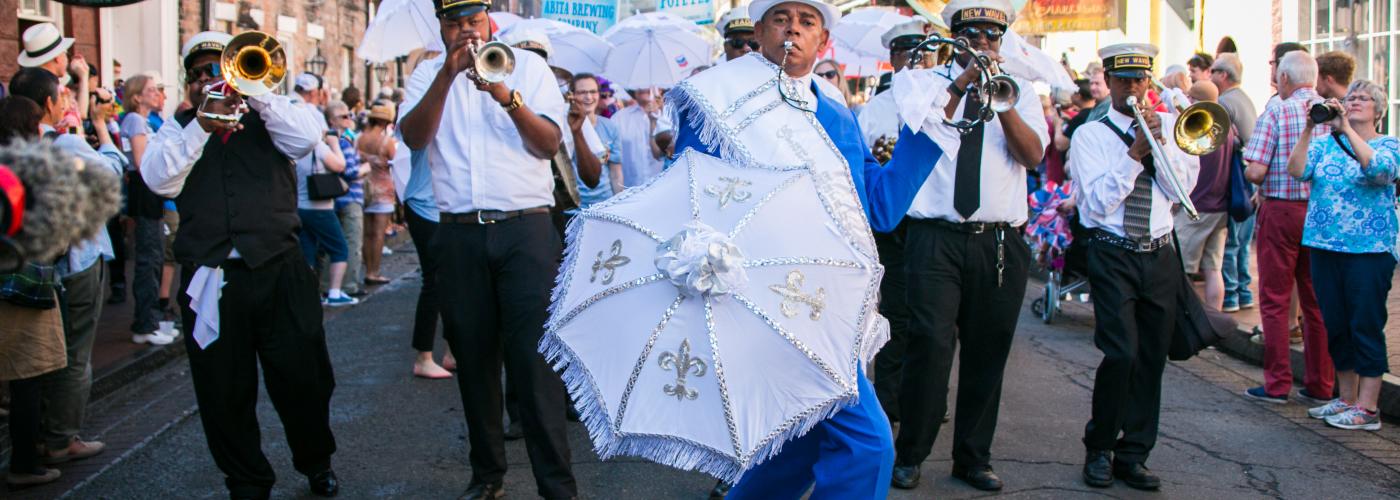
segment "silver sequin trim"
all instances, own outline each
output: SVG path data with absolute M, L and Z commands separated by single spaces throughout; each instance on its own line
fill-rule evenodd
M 678 294 L 676 298 L 663 314 L 661 319 L 651 333 L 643 350 L 635 364 L 620 401 L 618 410 L 613 427 L 615 433 L 620 432 L 631 395 L 643 368 L 660 334 L 665 328 L 685 299 L 684 295 Z M 597 393 L 601 399 L 603 393 Z
M 706 298 L 704 306 L 706 325 L 714 363 L 714 370 L 721 396 L 725 418 L 734 452 L 737 457 L 745 452 L 741 449 L 737 429 L 737 425 L 732 406 L 731 397 L 727 388 L 727 383 L 724 375 L 722 359 L 715 331 L 711 300 Z
M 806 257 L 790 257 L 784 258 L 753 259 L 745 261 L 744 267 L 748 268 L 790 266 L 797 265 L 811 265 L 857 269 L 867 269 L 868 266 L 855 261 L 837 259 Z
M 659 273 L 638 278 L 604 290 L 588 298 L 562 316 L 557 320 L 546 325 L 546 330 L 554 330 L 566 324 L 588 307 L 601 300 L 628 290 L 656 282 L 666 280 L 665 275 Z
M 838 374 L 808 347 L 801 341 L 796 338 L 756 304 L 742 294 L 731 294 L 733 298 L 742 304 L 752 313 L 767 324 L 770 328 L 781 336 L 813 362 L 833 381 L 846 390 L 850 390 L 850 384 Z

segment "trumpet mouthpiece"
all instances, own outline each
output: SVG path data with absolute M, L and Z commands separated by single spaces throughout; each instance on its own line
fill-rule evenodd
M 1132 107 L 1137 106 L 1138 100 L 1136 96 L 1128 96 L 1125 101 L 1125 105 Z
M 783 48 L 785 52 L 791 50 L 794 46 L 793 42 L 789 40 L 785 40 L 783 43 Z

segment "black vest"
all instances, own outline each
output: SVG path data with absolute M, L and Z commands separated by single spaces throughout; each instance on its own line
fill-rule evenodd
M 297 213 L 297 185 L 292 161 L 276 149 L 262 119 L 256 111 L 249 111 L 242 118 L 243 129 L 231 135 L 226 142 L 218 135 L 210 137 L 200 157 L 193 166 L 176 201 L 181 223 L 173 248 L 177 261 L 212 267 L 222 264 L 234 247 L 251 268 L 257 268 L 279 254 L 297 247 L 300 222 Z

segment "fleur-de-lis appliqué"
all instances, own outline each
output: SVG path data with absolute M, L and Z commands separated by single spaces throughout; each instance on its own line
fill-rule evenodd
M 614 278 L 615 270 L 630 263 L 630 258 L 621 255 L 622 249 L 622 244 L 619 238 L 613 242 L 610 249 L 610 255 L 605 256 L 605 251 L 599 251 L 595 260 L 592 266 L 592 274 L 590 278 L 590 283 L 597 281 L 600 271 L 602 272 L 602 284 L 607 285 L 612 283 Z
M 658 364 L 663 370 L 676 372 L 676 378 L 673 384 L 666 384 L 663 388 L 663 392 L 669 396 L 675 396 L 679 402 L 686 399 L 695 400 L 698 396 L 698 391 L 687 387 L 686 377 L 691 374 L 696 377 L 703 377 L 707 370 L 707 365 L 703 360 L 690 356 L 691 349 L 688 339 L 683 339 L 677 353 L 663 352 L 658 358 Z
M 752 197 L 752 193 L 742 189 L 751 185 L 750 181 L 745 180 L 735 177 L 719 177 L 720 183 L 707 186 L 704 191 L 707 195 L 718 199 L 718 205 L 720 209 L 726 208 L 730 202 L 744 203 Z
M 819 320 L 824 306 L 825 293 L 824 288 L 819 288 L 812 294 L 805 293 L 802 288 L 806 278 L 800 271 L 794 270 L 789 273 L 784 285 L 770 285 L 770 289 L 781 296 L 783 300 L 780 304 L 780 310 L 783 315 L 789 318 L 795 317 L 799 312 L 799 305 L 806 305 L 810 308 L 809 318 L 814 321 Z

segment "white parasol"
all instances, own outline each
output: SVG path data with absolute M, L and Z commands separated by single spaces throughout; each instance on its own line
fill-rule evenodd
M 444 50 L 440 34 L 440 24 L 435 16 L 432 2 L 428 0 L 383 0 L 374 17 L 370 22 L 356 51 L 357 56 L 371 62 L 384 62 L 409 53 L 417 48 L 440 51 Z
M 384 62 L 420 49 L 431 51 L 444 51 L 445 47 L 441 40 L 440 25 L 431 0 L 383 0 L 366 29 L 360 44 L 356 50 L 356 56 L 374 63 Z M 490 16 L 496 23 L 500 31 L 521 20 L 519 16 L 505 12 L 491 12 Z
M 871 7 L 857 10 L 841 18 L 831 31 L 831 37 L 835 43 L 862 56 L 887 61 L 889 52 L 883 45 L 881 39 L 882 35 L 895 26 L 914 19 L 908 16 L 901 15 L 892 8 L 882 7 Z
M 875 312 L 875 298 L 882 272 L 880 265 L 856 250 L 818 194 L 814 171 L 809 166 L 775 167 L 736 164 L 688 149 L 667 169 L 647 184 L 581 211 L 569 225 L 567 252 L 540 350 L 562 375 L 601 458 L 635 455 L 678 468 L 703 471 L 730 482 L 857 398 L 858 367 L 870 347 L 863 345 L 867 328 L 882 321 Z
M 508 28 L 502 29 L 501 36 L 506 37 L 510 32 L 533 29 L 543 33 L 549 40 L 552 50 L 549 57 L 550 65 L 562 68 L 574 74 L 585 73 L 602 73 L 607 55 L 612 47 L 606 40 L 590 31 L 551 19 L 533 18 L 515 22 Z
M 605 32 L 603 38 L 614 46 L 604 65 L 603 76 L 629 89 L 650 88 L 669 88 L 690 75 L 696 68 L 710 63 L 712 45 L 695 32 L 695 24 L 675 15 L 662 12 L 651 12 L 628 17 Z

